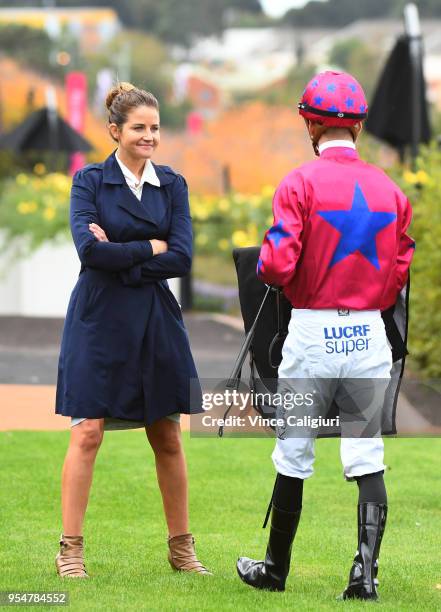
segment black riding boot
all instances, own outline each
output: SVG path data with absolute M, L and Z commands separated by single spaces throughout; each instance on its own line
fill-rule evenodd
M 276 507 L 273 502 L 272 508 L 270 536 L 264 561 L 256 561 L 246 557 L 239 558 L 237 564 L 237 570 L 240 577 L 244 582 L 256 588 L 274 591 L 284 591 L 286 578 L 289 574 L 292 545 L 297 529 L 301 513 L 301 509 L 295 512 L 287 512 Z
M 387 514 L 387 505 L 384 506 L 384 508 L 380 528 L 379 540 L 377 556 L 374 563 L 374 584 L 377 588 L 379 584 L 378 578 L 377 580 L 379 565 L 379 560 L 378 558 L 382 540 L 384 533 L 386 524 Z
M 340 597 L 343 599 L 353 599 L 374 600 L 378 599 L 378 595 L 376 587 L 378 583 L 376 579 L 378 571 L 378 558 L 380 547 L 386 524 L 387 510 L 387 505 L 368 502 L 358 504 L 358 548 L 350 573 L 348 586 Z

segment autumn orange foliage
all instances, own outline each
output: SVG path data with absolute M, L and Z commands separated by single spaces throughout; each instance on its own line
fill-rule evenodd
M 223 170 L 228 165 L 232 189 L 245 193 L 258 193 L 265 185 L 276 185 L 295 165 L 313 158 L 312 151 L 303 122 L 294 108 L 271 106 L 256 101 L 226 110 L 215 120 L 207 121 L 201 134 L 197 136 L 163 130 L 161 144 L 153 160 L 170 165 L 186 177 L 192 192 L 202 194 L 218 194 L 224 191 Z M 53 82 L 7 58 L 0 58 L 2 110 L 4 129 L 9 129 L 24 119 L 27 113 L 26 100 L 30 87 L 34 89 L 34 104 L 37 109 L 45 105 L 45 89 Z M 95 149 L 87 157 L 87 161 L 102 161 L 114 150 L 115 145 L 108 134 L 105 118 L 94 115 L 89 108 L 86 117 L 85 135 Z M 66 95 L 63 87 L 56 86 L 60 114 L 66 118 Z
M 192 190 L 197 193 L 221 193 L 223 189 L 222 170 L 224 166 L 229 166 L 232 189 L 247 193 L 257 193 L 266 185 L 276 185 L 295 166 L 314 157 L 303 121 L 294 108 L 271 106 L 255 101 L 227 110 L 215 120 L 206 123 L 203 133 L 198 136 L 163 134 L 160 147 L 155 156 L 156 160 L 171 165 L 186 177 Z
M 28 112 L 26 101 L 30 89 L 34 89 L 34 105 L 36 110 L 46 105 L 46 87 L 54 85 L 53 81 L 21 66 L 10 58 L 0 58 L 1 92 L 3 128 L 7 131 L 26 118 Z M 98 161 L 104 159 L 113 149 L 113 142 L 108 135 L 105 123 L 101 118 L 96 118 L 89 109 L 86 114 L 85 135 L 95 149 L 88 157 L 88 161 Z M 55 86 L 60 115 L 66 118 L 66 98 L 65 89 L 61 86 Z

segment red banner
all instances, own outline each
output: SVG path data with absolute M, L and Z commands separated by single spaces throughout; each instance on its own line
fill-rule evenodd
M 85 120 L 87 104 L 87 79 L 85 74 L 81 72 L 71 72 L 66 75 L 65 86 L 66 84 L 67 106 L 68 117 L 67 120 L 71 127 L 83 135 L 85 127 Z M 78 152 L 71 155 L 70 174 L 73 175 L 79 169 L 85 165 L 85 154 Z
M 188 113 L 186 121 L 187 132 L 191 135 L 197 135 L 201 133 L 203 128 L 204 122 L 203 116 L 198 111 L 192 111 Z

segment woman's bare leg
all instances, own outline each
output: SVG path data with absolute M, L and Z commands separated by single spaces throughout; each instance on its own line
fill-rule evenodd
M 186 463 L 182 443 L 180 425 L 171 419 L 163 418 L 152 425 L 146 427 L 147 436 L 155 455 L 156 468 L 158 481 L 161 492 L 166 520 L 170 538 L 183 534 L 188 533 L 188 488 Z
M 104 427 L 104 419 L 87 419 L 71 428 L 70 444 L 65 459 L 62 471 L 62 509 L 63 535 L 74 536 L 82 535 L 82 530 L 93 474 L 94 462 L 103 437 Z

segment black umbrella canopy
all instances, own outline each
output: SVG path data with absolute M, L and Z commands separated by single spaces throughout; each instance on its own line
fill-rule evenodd
M 413 81 L 413 71 L 410 47 L 411 42 L 409 36 L 402 36 L 397 41 L 388 59 L 376 89 L 366 122 L 366 130 L 396 148 L 401 149 L 413 142 L 413 122 L 415 118 L 415 113 L 419 113 L 419 127 L 418 142 L 428 142 L 431 136 L 425 92 L 422 63 L 419 67 L 418 91 L 419 101 L 415 109 L 415 101 L 412 95 Z
M 14 151 L 16 153 L 35 150 L 40 151 L 64 152 L 68 153 L 85 152 L 92 150 L 92 146 L 85 138 L 66 123 L 57 112 L 44 107 L 34 112 L 12 131 L 0 137 L 0 148 Z

